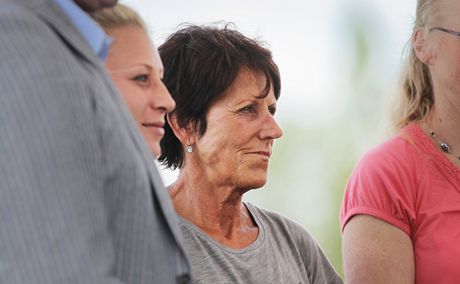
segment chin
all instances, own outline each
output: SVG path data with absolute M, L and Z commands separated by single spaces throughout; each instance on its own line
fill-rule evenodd
M 247 190 L 257 189 L 262 187 L 266 184 L 267 180 L 267 172 L 266 167 L 261 167 L 253 164 L 253 165 L 243 167 L 238 170 L 233 176 L 237 178 L 236 183 L 238 188 L 243 188 Z
M 150 148 L 152 155 L 153 153 L 154 158 L 158 158 L 161 154 L 161 149 L 159 144 L 157 145 L 151 145 Z
M 265 176 L 264 178 L 258 179 L 251 178 L 251 180 L 246 181 L 244 186 L 243 187 L 248 189 L 249 190 L 254 189 L 258 189 L 264 186 L 265 185 L 267 180 Z

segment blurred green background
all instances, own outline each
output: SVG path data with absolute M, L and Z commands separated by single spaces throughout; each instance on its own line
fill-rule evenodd
M 276 142 L 269 168 L 269 179 L 265 187 L 248 193 L 244 199 L 261 207 L 277 211 L 304 225 L 317 239 L 338 272 L 342 274 L 339 213 L 344 187 L 356 161 L 366 151 L 390 135 L 388 115 L 391 110 L 391 100 L 397 92 L 398 78 L 403 60 L 403 50 L 410 36 L 416 0 L 325 0 L 245 1 L 241 0 L 227 1 L 198 0 L 192 1 L 171 0 L 162 2 L 146 0 L 126 0 L 120 1 L 137 9 L 150 27 L 154 41 L 158 46 L 182 22 L 205 24 L 222 21 L 233 22 L 240 31 L 249 36 L 259 38 L 266 42 L 280 68 L 282 79 L 282 91 L 278 106 L 277 119 L 284 132 L 284 136 Z M 162 172 L 166 185 L 174 180 L 177 173 L 164 170 Z

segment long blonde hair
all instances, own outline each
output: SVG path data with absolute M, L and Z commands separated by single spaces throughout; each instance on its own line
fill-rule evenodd
M 412 33 L 411 39 L 408 44 L 408 56 L 402 73 L 401 88 L 401 92 L 398 98 L 398 105 L 393 114 L 393 127 L 399 130 L 411 122 L 415 122 L 423 120 L 428 114 L 434 102 L 432 81 L 428 66 L 424 63 L 416 56 L 412 42 L 417 32 L 428 32 L 428 26 L 435 12 L 435 3 L 441 0 L 417 0 L 416 17 Z

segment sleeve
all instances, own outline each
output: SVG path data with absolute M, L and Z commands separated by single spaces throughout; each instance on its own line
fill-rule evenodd
M 309 278 L 313 284 L 319 284 L 323 283 L 334 284 L 343 284 L 343 281 L 335 270 L 317 242 L 313 240 L 310 244 L 310 254 L 313 258 L 307 263 L 311 264 L 307 268 L 307 273 L 309 274 Z
M 293 232 L 297 241 L 299 250 L 301 254 L 309 279 L 312 284 L 321 284 L 325 283 L 332 284 L 343 284 L 343 281 L 330 262 L 318 243 L 308 231 L 299 224 L 292 222 L 294 224 L 294 228 Z
M 268 212 L 272 217 L 269 219 L 279 222 L 278 228 L 284 228 L 276 234 L 285 236 L 289 240 L 288 243 L 292 243 L 295 254 L 299 254 L 301 261 L 302 262 L 297 264 L 304 267 L 310 284 L 322 284 L 326 283 L 331 284 L 343 284 L 343 281 L 330 262 L 318 243 L 308 230 L 298 223 L 290 219 L 279 214 L 264 210 L 264 212 Z
M 3 5 L 0 11 L 0 112 L 0 283 L 90 283 L 121 284 L 113 277 L 114 253 L 104 201 L 103 149 L 98 138 L 97 119 L 90 97 L 90 89 L 73 76 L 78 60 L 69 56 L 71 52 L 51 29 L 33 14 L 21 8 Z
M 416 166 L 411 164 L 410 149 L 401 149 L 401 141 L 392 141 L 384 144 L 368 153 L 359 161 L 347 183 L 345 190 L 340 216 L 341 229 L 343 230 L 347 223 L 353 216 L 361 214 L 368 215 L 382 220 L 397 227 L 410 236 L 411 226 L 415 218 L 415 212 L 414 208 L 415 198 L 415 179 L 414 175 Z

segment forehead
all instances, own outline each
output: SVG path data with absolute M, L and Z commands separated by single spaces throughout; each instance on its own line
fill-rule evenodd
M 263 73 L 259 72 L 252 71 L 247 69 L 243 69 L 239 71 L 237 76 L 230 87 L 223 93 L 222 100 L 230 101 L 229 100 L 235 101 L 248 100 L 253 99 L 259 97 L 263 94 L 264 89 L 266 85 L 266 77 Z M 262 99 L 276 100 L 274 96 L 273 88 L 270 88 L 269 95 Z
M 113 39 L 109 52 L 109 55 L 107 59 L 108 63 L 114 67 L 121 68 L 133 64 L 142 64 L 149 65 L 153 67 L 157 67 L 161 66 L 161 61 L 157 50 L 153 43 L 150 39 L 146 31 L 140 27 L 134 26 L 123 27 L 111 28 L 107 30 L 107 34 Z
M 448 28 L 460 28 L 460 0 L 440 0 L 433 2 L 435 3 L 433 8 L 434 18 L 437 23 L 441 23 L 445 24 L 452 25 L 452 26 Z

